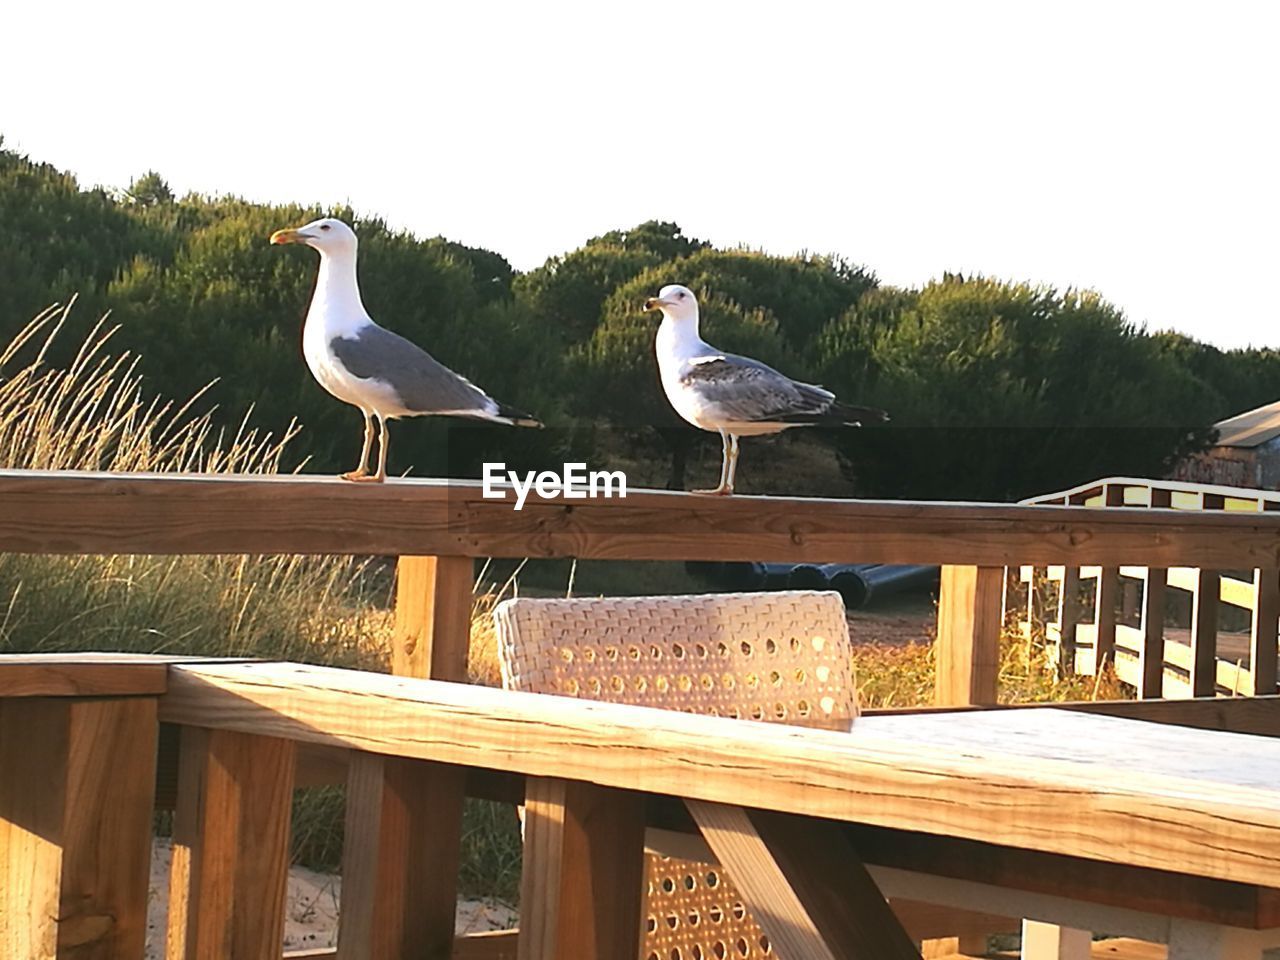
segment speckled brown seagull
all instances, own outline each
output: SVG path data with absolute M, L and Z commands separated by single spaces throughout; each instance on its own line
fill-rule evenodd
M 271 235 L 271 244 L 302 243 L 319 251 L 320 265 L 315 291 L 304 323 L 303 354 L 312 374 L 330 394 L 360 409 L 366 421 L 360 465 L 342 477 L 353 481 L 380 482 L 385 480 L 388 442 L 387 420 L 403 417 L 433 415 L 462 417 L 522 426 L 542 427 L 538 420 L 493 399 L 469 381 L 448 369 L 411 341 L 376 324 L 364 308 L 356 279 L 357 236 L 345 222 L 325 217 L 295 229 L 280 229 Z M 368 471 L 376 418 L 380 430 L 377 471 Z
M 661 310 L 663 318 L 656 337 L 656 351 L 662 386 L 677 414 L 696 427 L 721 434 L 723 450 L 720 484 L 715 488 L 700 493 L 732 494 L 737 465 L 739 437 L 776 433 L 798 426 L 829 425 L 860 425 L 865 422 L 882 422 L 890 419 L 883 410 L 839 403 L 833 393 L 821 387 L 791 379 L 760 361 L 719 351 L 699 337 L 699 310 L 695 295 L 686 287 L 675 284 L 663 287 L 657 296 L 644 301 L 645 310 Z

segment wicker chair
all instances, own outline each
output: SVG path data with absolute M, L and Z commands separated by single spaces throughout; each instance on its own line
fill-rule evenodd
M 511 599 L 499 605 L 494 613 L 505 688 L 763 721 L 848 729 L 859 712 L 844 605 L 838 593 L 791 591 L 754 594 L 581 599 Z M 645 926 L 639 955 L 642 960 L 705 960 L 774 957 L 766 936 L 745 908 L 729 877 L 718 867 L 686 859 L 691 848 L 652 833 L 647 839 Z

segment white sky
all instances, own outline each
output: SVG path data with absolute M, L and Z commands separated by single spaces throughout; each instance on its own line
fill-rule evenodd
M 0 131 L 7 145 L 76 172 L 84 184 L 123 185 L 148 168 L 158 169 L 178 192 L 235 193 L 258 201 L 351 203 L 421 235 L 441 235 L 499 251 L 526 269 L 601 232 L 653 218 L 676 220 L 689 235 L 778 252 L 835 252 L 870 266 L 888 284 L 917 285 L 948 270 L 1096 289 L 1153 329 L 1176 328 L 1222 345 L 1280 345 L 1280 311 L 1275 294 L 1280 233 L 1280 2 L 1210 2 L 800 2 L 411 3 L 220 0 L 216 3 L 19 3 L 6 7 L 0 75 Z

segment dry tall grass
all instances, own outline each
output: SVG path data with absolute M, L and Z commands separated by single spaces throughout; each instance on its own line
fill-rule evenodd
M 145 556 L 29 556 L 0 554 L 0 652 L 103 650 L 280 658 L 374 667 L 383 657 L 374 601 L 385 598 L 388 579 L 362 560 L 284 556 L 151 557 Z M 214 428 L 210 411 L 196 412 L 207 386 L 182 404 L 146 397 L 136 357 L 108 350 L 114 330 L 101 321 L 91 329 L 69 363 L 59 368 L 46 360 L 71 314 L 71 306 L 45 310 L 0 351 L 0 467 L 29 469 L 272 474 L 278 470 L 286 447 L 299 431 L 292 423 L 279 435 L 251 428 L 247 414 L 233 435 Z

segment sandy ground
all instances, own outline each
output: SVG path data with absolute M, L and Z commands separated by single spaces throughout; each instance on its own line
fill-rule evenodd
M 317 949 L 336 946 L 338 908 L 341 890 L 341 878 L 336 875 L 324 874 L 294 866 L 290 871 L 287 894 L 284 946 L 286 950 Z M 157 838 L 153 845 L 148 916 L 148 936 L 146 960 L 161 960 L 164 952 L 164 933 L 167 915 L 168 881 L 171 847 L 169 839 Z M 506 929 L 516 926 L 517 913 L 509 907 L 495 902 L 459 901 L 456 928 L 459 933 Z

